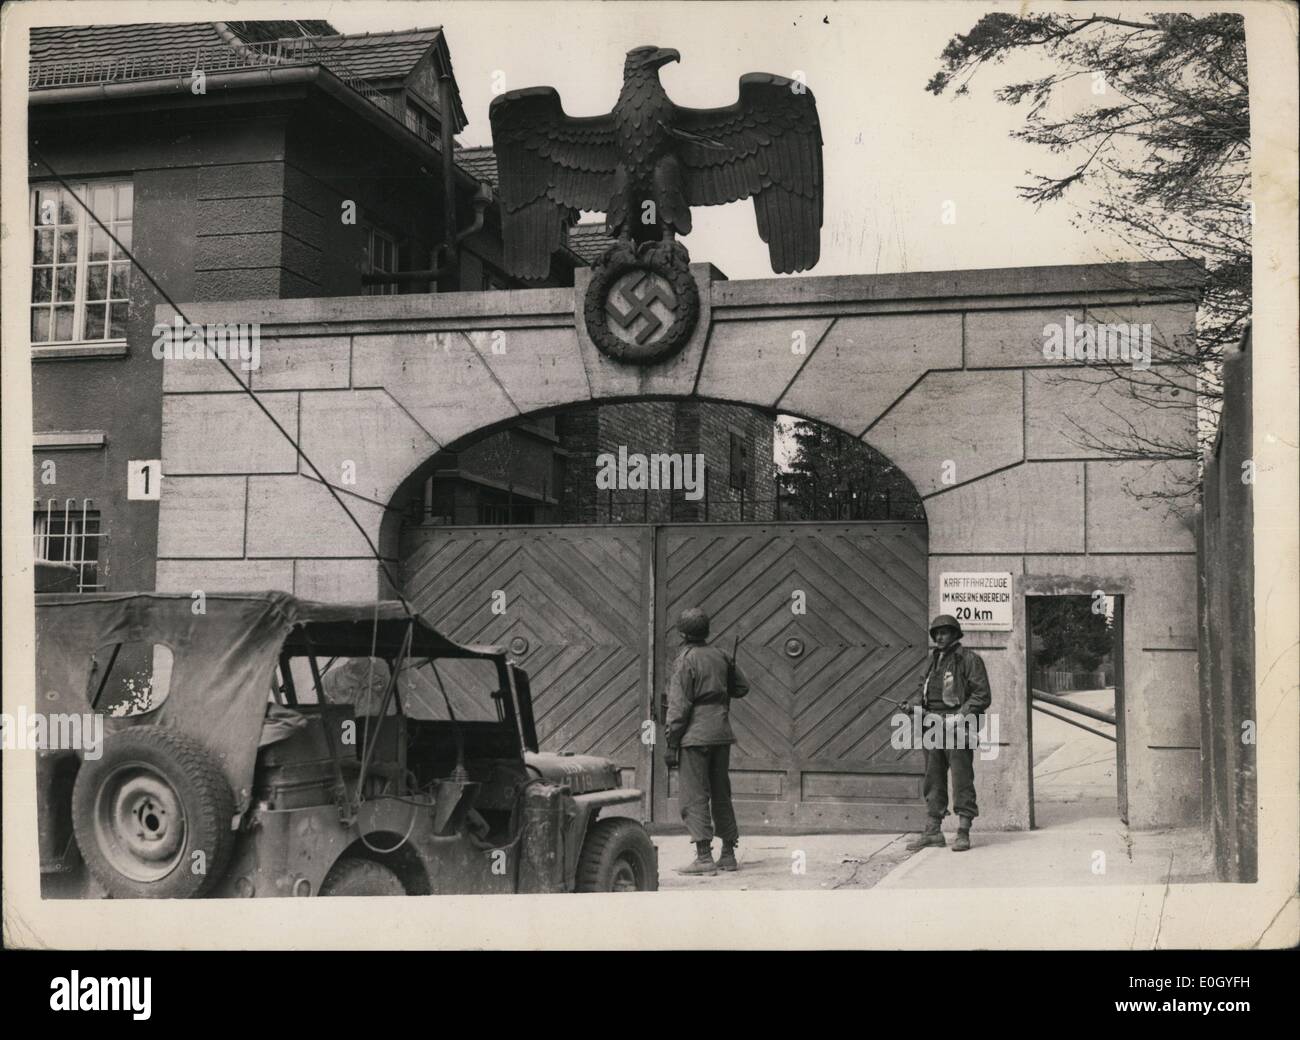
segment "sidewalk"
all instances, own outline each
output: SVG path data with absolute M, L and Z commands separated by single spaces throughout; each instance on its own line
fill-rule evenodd
M 949 847 L 907 853 L 904 847 L 911 834 L 763 836 L 742 839 L 738 852 L 740 871 L 709 876 L 682 876 L 675 871 L 693 860 L 694 851 L 685 835 L 661 835 L 653 838 L 660 851 L 660 889 L 677 891 L 911 889 L 1001 887 L 1052 887 L 1213 882 L 1213 868 L 1198 827 L 1133 833 L 1119 819 L 1092 816 L 1065 820 L 1031 831 L 973 831 L 973 848 L 956 854 L 950 848 L 955 826 L 944 828 Z
M 888 889 L 1027 887 L 1185 883 L 1214 881 L 1212 864 L 1202 847 L 1202 835 L 1199 827 L 1149 832 L 1132 832 L 1118 819 L 1086 817 L 1031 831 L 1001 832 L 972 831 L 973 847 L 969 852 L 953 853 L 950 848 L 929 848 L 915 854 L 881 880 L 877 887 Z
M 694 860 L 694 849 L 686 834 L 656 836 L 652 838 L 659 850 L 660 889 L 700 891 L 739 890 L 820 890 L 869 888 L 910 855 L 903 848 L 907 836 L 895 834 L 770 836 L 742 837 L 736 853 L 741 870 L 708 876 L 682 876 L 675 871 Z M 715 860 L 721 846 L 715 839 L 713 850 Z
M 660 851 L 660 889 L 670 890 L 763 890 L 904 889 L 1158 884 L 1214 881 L 1213 866 L 1199 827 L 1133 832 L 1117 817 L 1115 744 L 1044 715 L 1034 715 L 1035 831 L 984 831 L 975 823 L 972 850 L 957 854 L 950 850 L 958 821 L 949 816 L 944 829 L 949 846 L 908 853 L 904 847 L 911 834 L 769 836 L 743 837 L 739 849 L 740 871 L 712 876 L 681 876 L 675 870 L 693 860 L 693 848 L 684 834 L 653 838 Z M 1079 702 L 1106 712 L 1113 709 L 1113 689 L 1070 693 Z

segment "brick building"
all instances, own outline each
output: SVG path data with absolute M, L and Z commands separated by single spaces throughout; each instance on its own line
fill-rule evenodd
M 163 428 L 179 419 L 163 405 L 163 362 L 151 353 L 155 309 L 164 297 L 126 258 L 127 248 L 176 302 L 317 298 L 519 287 L 500 267 L 500 229 L 495 204 L 487 205 L 481 230 L 463 239 L 455 262 L 432 276 L 435 248 L 445 238 L 440 149 L 444 115 L 453 134 L 466 126 L 445 37 L 439 28 L 345 36 L 318 21 L 161 23 L 35 28 L 31 31 L 29 97 L 32 264 L 32 335 L 35 490 L 34 538 L 36 555 L 76 563 L 81 590 L 153 588 L 157 550 L 157 502 L 127 497 L 128 462 L 162 459 L 167 476 L 184 475 L 162 453 Z M 459 227 L 469 227 L 483 183 L 467 149 L 453 171 Z M 565 247 L 542 285 L 570 285 L 583 256 Z M 255 406 L 241 397 L 205 436 L 216 445 L 222 430 L 248 423 Z M 316 362 L 320 379 L 341 364 L 337 340 L 323 343 Z M 279 390 L 287 374 L 269 367 L 251 373 L 253 389 Z M 397 271 L 427 272 L 426 278 L 376 284 L 365 281 Z M 268 398 L 278 417 L 288 420 L 296 394 Z M 78 201 L 80 197 L 112 232 L 116 245 Z M 250 303 L 242 321 L 256 321 L 258 308 Z
M 647 401 L 582 409 L 566 414 L 561 422 L 561 442 L 569 454 L 564 491 L 565 514 L 571 522 L 664 522 L 765 520 L 774 517 L 773 445 L 775 417 L 747 407 L 712 403 Z M 704 456 L 703 498 L 689 499 L 683 490 L 597 490 L 597 457 L 605 453 L 616 454 L 619 448 L 646 455 L 665 452 Z

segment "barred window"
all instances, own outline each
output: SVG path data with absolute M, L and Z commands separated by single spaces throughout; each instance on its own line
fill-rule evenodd
M 96 181 L 71 184 L 72 192 L 57 184 L 42 184 L 32 188 L 30 222 L 33 234 L 30 337 L 33 344 L 125 339 L 130 292 L 131 264 L 126 255 L 132 241 L 133 188 L 130 181 Z M 115 243 L 76 199 L 81 198 L 111 232 L 119 243 Z
M 33 547 L 35 559 L 68 564 L 77 570 L 76 591 L 80 593 L 102 591 L 105 587 L 100 578 L 100 544 L 104 536 L 99 513 L 93 509 L 93 501 L 86 499 L 79 503 L 72 499 L 61 503 L 51 500 L 43 505 L 39 501 L 34 515 Z

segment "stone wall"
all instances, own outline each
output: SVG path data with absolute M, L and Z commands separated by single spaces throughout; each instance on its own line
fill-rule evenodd
M 1125 709 L 1129 820 L 1137 828 L 1195 821 L 1201 801 L 1196 662 L 1196 547 L 1186 509 L 1161 493 L 1195 473 L 1193 412 L 1144 406 L 1106 386 L 1087 386 L 1099 373 L 1085 365 L 1044 359 L 1044 325 L 1066 321 L 1150 323 L 1157 347 L 1193 329 L 1197 269 L 1135 264 L 723 282 L 704 264 L 694 269 L 702 290 L 700 327 L 679 356 L 651 369 L 630 369 L 601 356 L 576 320 L 588 274 L 580 272 L 576 289 L 194 305 L 192 321 L 261 321 L 264 363 L 250 383 L 330 481 L 354 472 L 347 501 L 384 556 L 395 557 L 398 525 L 385 507 L 421 480 L 439 447 L 487 426 L 560 405 L 642 397 L 722 400 L 805 416 L 862 437 L 902 468 L 924 498 L 929 528 L 931 609 L 938 613 L 938 574 L 950 570 L 1008 570 L 1016 576 L 1015 623 L 1012 632 L 973 634 L 967 642 L 986 657 L 1000 719 L 1001 754 L 981 766 L 980 795 L 987 826 L 1028 827 L 1030 766 L 1024 595 L 1102 591 L 1124 597 Z M 371 597 L 382 590 L 365 542 L 289 446 L 211 362 L 186 360 L 166 369 L 158 588 L 170 590 L 276 587 L 315 597 Z M 1082 441 L 1078 432 L 1116 421 L 1143 435 L 1186 440 L 1185 459 L 1116 459 Z

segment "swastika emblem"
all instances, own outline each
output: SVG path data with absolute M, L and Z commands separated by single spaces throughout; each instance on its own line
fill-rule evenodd
M 585 328 L 595 346 L 606 356 L 623 363 L 649 365 L 664 361 L 682 350 L 695 329 L 700 313 L 699 291 L 685 249 L 678 242 L 648 242 L 635 247 L 619 242 L 597 261 L 582 304 Z
M 645 269 L 629 271 L 613 285 L 606 303 L 610 331 L 620 340 L 642 346 L 656 342 L 671 325 L 674 319 L 675 296 L 666 280 L 654 272 Z

